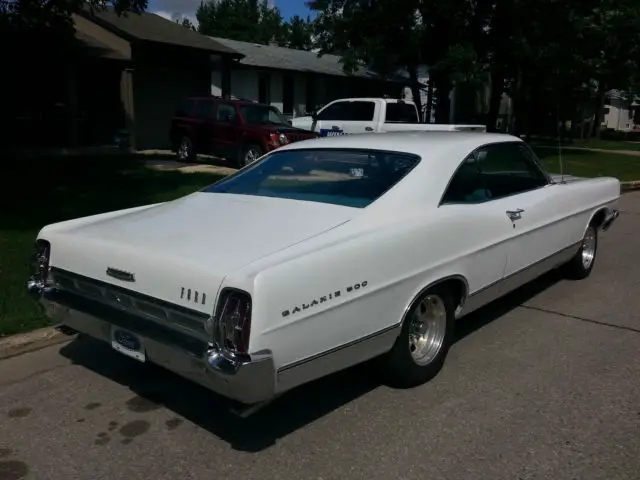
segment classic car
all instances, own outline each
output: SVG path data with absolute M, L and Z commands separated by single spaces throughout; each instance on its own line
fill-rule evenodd
M 520 138 L 502 134 L 459 132 L 430 132 L 325 137 L 283 146 L 261 157 L 258 161 L 199 191 L 173 201 L 75 219 L 43 227 L 37 238 L 28 290 L 42 301 L 50 315 L 67 328 L 107 342 L 117 351 L 139 361 L 159 364 L 247 407 L 241 413 L 254 409 L 292 388 L 369 359 L 379 359 L 389 381 L 404 386 L 420 385 L 439 373 L 452 341 L 456 320 L 551 269 L 559 268 L 574 280 L 587 277 L 593 269 L 598 245 L 598 230 L 609 228 L 618 215 L 619 180 L 612 178 L 564 178 L 548 174 L 530 148 Z

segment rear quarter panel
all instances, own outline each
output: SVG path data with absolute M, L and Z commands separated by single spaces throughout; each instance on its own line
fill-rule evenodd
M 423 288 L 433 282 L 452 276 L 459 276 L 467 280 L 469 289 L 476 290 L 493 281 L 503 272 L 506 256 L 498 244 L 503 238 L 496 238 L 495 225 L 481 212 L 471 217 L 461 210 L 457 213 L 442 209 L 391 222 L 375 230 L 361 231 L 356 223 L 340 227 L 329 233 L 257 263 L 227 279 L 231 283 L 242 282 L 241 277 L 252 277 L 253 307 L 251 341 L 251 351 L 272 350 L 278 368 L 397 326 L 410 303 Z M 383 352 L 371 352 L 372 356 Z M 392 342 L 385 346 L 391 349 Z
M 581 241 L 585 231 L 591 220 L 599 211 L 612 209 L 616 206 L 620 195 L 620 183 L 618 179 L 610 177 L 588 178 L 565 177 L 565 183 L 559 183 L 558 207 L 563 214 L 569 244 L 577 243 Z M 558 176 L 553 175 L 554 180 L 559 182 Z

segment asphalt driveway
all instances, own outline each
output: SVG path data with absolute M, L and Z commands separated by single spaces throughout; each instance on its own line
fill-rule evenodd
M 289 393 L 252 418 L 242 421 L 224 412 L 219 399 L 200 388 L 159 369 L 146 369 L 101 345 L 85 339 L 0 362 L 0 479 L 227 479 L 494 479 L 640 479 L 640 253 L 640 192 L 625 195 L 621 201 L 622 214 L 611 231 L 601 235 L 599 255 L 591 278 L 580 282 L 563 281 L 552 273 L 465 320 L 443 371 L 433 382 L 412 390 L 395 390 L 377 383 L 370 366 L 360 366 Z

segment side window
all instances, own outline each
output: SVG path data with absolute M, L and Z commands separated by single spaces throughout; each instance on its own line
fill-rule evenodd
M 350 102 L 350 107 L 348 117 L 343 120 L 356 121 L 372 121 L 374 117 L 375 109 L 375 104 L 372 102 L 359 101 Z
M 235 119 L 237 115 L 236 110 L 234 105 L 230 104 L 222 103 L 218 103 L 216 106 L 216 112 L 215 117 L 216 121 L 223 122 L 231 122 Z
M 332 104 L 323 110 L 318 114 L 318 120 L 348 120 L 348 102 L 337 102 Z
M 479 203 L 491 199 L 491 194 L 485 187 L 478 163 L 477 157 L 472 154 L 463 161 L 452 177 L 442 199 L 442 204 L 453 203 Z
M 506 144 L 492 145 L 479 149 L 475 153 L 485 186 L 489 191 L 492 198 L 499 198 L 521 193 L 541 187 L 548 183 L 547 178 L 534 161 L 516 144 Z
M 213 102 L 206 100 L 199 100 L 196 105 L 196 115 L 199 119 L 208 120 L 213 119 Z

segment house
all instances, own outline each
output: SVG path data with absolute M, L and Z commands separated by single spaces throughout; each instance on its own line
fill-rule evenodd
M 352 74 L 345 73 L 339 56 L 326 54 L 320 57 L 315 52 L 299 50 L 270 45 L 263 45 L 215 37 L 210 37 L 212 41 L 241 53 L 243 57 L 231 63 L 230 92 L 236 97 L 273 105 L 290 118 L 304 115 L 335 99 L 347 97 L 377 96 L 390 95 L 396 97 L 402 96 L 403 86 L 409 84 L 409 78 L 401 76 L 384 77 L 366 68 L 360 68 Z M 212 71 L 211 95 L 222 95 L 223 85 L 222 69 L 216 66 Z
M 604 116 L 601 125 L 602 127 L 616 130 L 627 131 L 640 128 L 640 96 L 626 93 L 618 90 L 611 90 L 606 93 L 604 109 Z
M 170 122 L 176 105 L 185 97 L 209 95 L 211 87 L 211 64 L 214 60 L 218 69 L 227 69 L 232 60 L 242 57 L 238 52 L 205 36 L 151 13 L 117 15 L 112 9 L 93 12 L 86 10 L 74 16 L 75 38 L 68 49 L 54 49 L 19 67 L 20 76 L 7 98 L 11 105 L 11 127 L 9 136 L 13 147 L 70 147 L 111 144 L 122 130 L 131 146 L 139 149 L 168 147 Z M 228 72 L 220 75 L 228 79 Z

